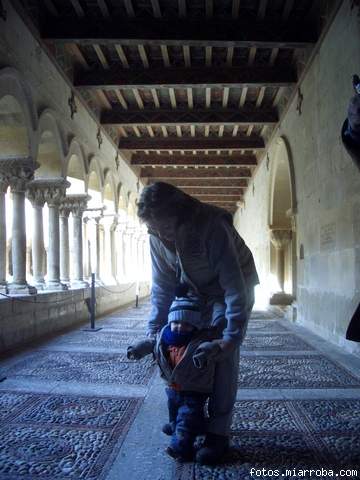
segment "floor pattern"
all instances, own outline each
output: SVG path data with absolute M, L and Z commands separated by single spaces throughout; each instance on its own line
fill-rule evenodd
M 271 401 L 257 400 L 236 402 L 232 428 L 232 436 L 233 446 L 223 465 L 209 467 L 189 464 L 181 466 L 178 470 L 178 478 L 184 480 L 206 480 L 243 478 L 248 479 L 252 478 L 267 479 L 275 477 L 298 478 L 332 478 L 332 474 L 326 476 L 325 472 L 340 476 L 340 470 L 349 471 L 345 478 L 360 478 L 360 399 L 348 399 L 346 400 L 329 400 Z M 317 475 L 303 474 L 310 470 L 317 471 Z
M 100 480 L 104 478 L 112 462 L 112 457 L 117 453 L 140 406 L 142 400 L 130 398 L 91 398 L 82 396 L 40 395 L 10 392 L 2 392 L 0 403 L 2 425 L 0 429 L 0 479 L 27 479 L 40 478 L 50 480 L 76 478 L 74 479 Z
M 58 381 L 66 381 L 70 382 L 79 381 L 89 383 L 100 383 L 140 385 L 147 385 L 155 370 L 155 364 L 150 356 L 136 363 L 128 360 L 125 353 L 110 353 L 68 352 L 64 350 L 60 352 L 52 352 L 36 351 L 31 355 L 12 366 L 11 368 L 3 370 L 3 374 L 10 378 L 22 378 Z
M 307 389 L 318 388 L 349 388 L 360 387 L 360 376 L 355 376 L 344 368 L 329 359 L 324 355 L 298 355 L 293 353 L 288 355 L 247 356 L 243 355 L 240 361 L 239 388 L 302 388 Z
M 101 330 L 95 333 L 78 328 L 1 361 L 0 369 L 6 380 L 0 384 L 0 480 L 153 480 L 205 480 L 272 479 L 277 476 L 294 479 L 334 478 L 341 469 L 348 469 L 344 478 L 360 478 L 360 361 L 355 362 L 351 356 L 340 356 L 334 347 L 269 312 L 255 312 L 250 321 L 247 335 L 241 350 L 238 396 L 232 426 L 232 448 L 222 464 L 215 467 L 203 467 L 193 463 L 176 464 L 163 453 L 168 440 L 160 431 L 166 412 L 164 390 L 150 355 L 139 362 L 128 362 L 125 353 L 126 347 L 144 335 L 150 306 L 146 302 L 138 308 L 125 308 L 96 322 Z M 304 471 L 314 469 L 313 475 Z M 334 477 L 328 474 L 333 469 Z

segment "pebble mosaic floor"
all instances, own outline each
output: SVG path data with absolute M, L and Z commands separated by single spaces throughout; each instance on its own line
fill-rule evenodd
M 7 379 L 0 383 L 0 480 L 226 480 L 283 478 L 300 479 L 335 478 L 342 468 L 348 472 L 343 478 L 360 478 L 360 359 L 346 354 L 305 330 L 267 312 L 255 312 L 249 323 L 248 333 L 241 350 L 238 396 L 232 426 L 232 448 L 222 464 L 215 467 L 200 466 L 192 463 L 178 464 L 164 454 L 168 439 L 159 430 L 166 417 L 166 404 L 163 387 L 150 356 L 140 362 L 129 362 L 125 356 L 126 347 L 144 334 L 150 304 L 144 302 L 140 307 L 123 309 L 98 321 L 99 332 L 87 332 L 79 328 L 3 359 L 0 363 L 0 371 Z M 328 475 L 330 470 L 334 470 L 334 476 Z M 317 473 L 308 474 L 311 468 Z

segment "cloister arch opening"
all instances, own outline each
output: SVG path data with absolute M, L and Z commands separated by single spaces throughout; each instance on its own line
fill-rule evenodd
M 103 202 L 105 209 L 102 220 L 103 236 L 103 248 L 102 253 L 104 269 L 103 274 L 103 279 L 107 281 L 110 284 L 116 282 L 117 271 L 116 246 L 115 234 L 117 223 L 116 206 L 115 197 L 114 182 L 110 172 L 106 172 L 104 180 L 105 184 L 103 192 Z
M 276 140 L 275 153 L 270 178 L 269 226 L 270 236 L 270 269 L 272 281 L 272 296 L 269 303 L 287 305 L 291 303 L 296 296 L 296 201 L 294 172 L 291 159 L 290 150 L 285 138 L 280 137 Z
M 27 157 L 30 153 L 30 132 L 22 106 L 14 96 L 10 95 L 4 95 L 0 100 L 0 145 L 1 157 L 5 158 L 12 157 Z
M 7 281 L 13 282 L 15 272 L 15 280 L 25 284 L 26 270 L 29 274 L 31 270 L 31 254 L 29 255 L 31 244 L 32 222 L 26 222 L 26 232 L 23 238 L 16 236 L 14 240 L 14 232 L 18 232 L 14 223 L 14 214 L 24 218 L 29 218 L 29 205 L 25 198 L 23 185 L 12 185 L 12 193 L 9 182 L 3 182 L 0 204 L 0 214 L 2 221 L 0 227 L 0 242 L 3 250 L 0 254 L 3 258 L 0 276 L 0 283 L 5 285 Z M 33 138 L 32 126 L 29 118 L 30 114 L 26 110 L 26 104 L 21 102 L 21 91 L 16 94 L 4 94 L 0 99 L 0 157 L 5 163 L 4 171 L 10 171 L 14 167 L 16 162 L 31 162 L 31 146 Z M 22 251 L 23 262 L 21 272 L 14 270 L 14 255 L 18 256 L 18 250 Z M 11 91 L 15 86 L 8 85 Z M 1 82 L 0 80 L 0 95 L 1 95 Z M 0 78 L 3 82 L 4 77 Z

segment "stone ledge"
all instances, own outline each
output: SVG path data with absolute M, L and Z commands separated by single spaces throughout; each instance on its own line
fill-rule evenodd
M 33 296 L 20 297 L 5 299 L 0 302 L 0 353 L 39 339 L 45 335 L 53 334 L 69 327 L 89 320 L 89 313 L 84 300 L 90 293 L 89 288 L 58 292 L 53 292 L 37 294 Z M 126 291 L 128 285 L 108 287 L 114 289 L 113 294 L 100 288 L 96 290 L 97 305 L 96 316 L 100 316 L 115 310 L 122 306 L 135 301 L 135 287 Z M 148 296 L 150 292 L 149 283 L 141 283 L 140 298 Z M 117 292 L 125 290 L 121 295 Z M 20 303 L 19 299 L 27 301 Z

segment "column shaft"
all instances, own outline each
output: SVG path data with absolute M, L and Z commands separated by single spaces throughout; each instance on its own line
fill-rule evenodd
M 100 226 L 100 219 L 96 219 L 96 278 L 100 280 L 101 272 L 101 253 L 100 248 L 101 240 L 100 235 L 101 237 Z
M 70 282 L 70 272 L 69 274 L 70 266 L 70 260 L 69 237 L 69 231 L 68 218 L 68 214 L 64 214 L 60 216 L 60 280 L 66 283 Z
M 6 212 L 5 193 L 5 189 L 1 189 L 0 185 L 0 289 L 4 289 L 6 282 Z
M 74 263 L 74 282 L 83 282 L 83 251 L 82 228 L 82 216 L 73 216 L 73 241 Z
M 44 258 L 44 244 L 43 221 L 43 206 L 39 204 L 35 204 L 33 207 L 33 213 L 34 223 L 33 228 L 32 251 L 33 273 L 34 282 L 38 288 L 42 288 L 44 284 L 44 274 L 43 270 Z
M 284 290 L 284 249 L 283 247 L 281 248 L 276 248 L 276 262 L 277 276 L 279 284 L 280 290 L 282 293 Z
M 21 286 L 26 284 L 26 244 L 25 211 L 25 193 L 23 192 L 17 191 L 12 193 L 13 212 L 12 233 L 12 260 L 13 280 L 13 284 Z
M 49 240 L 48 245 L 47 268 L 47 281 L 49 288 L 54 287 L 60 287 L 60 245 L 59 222 L 59 206 L 55 204 L 49 204 Z

